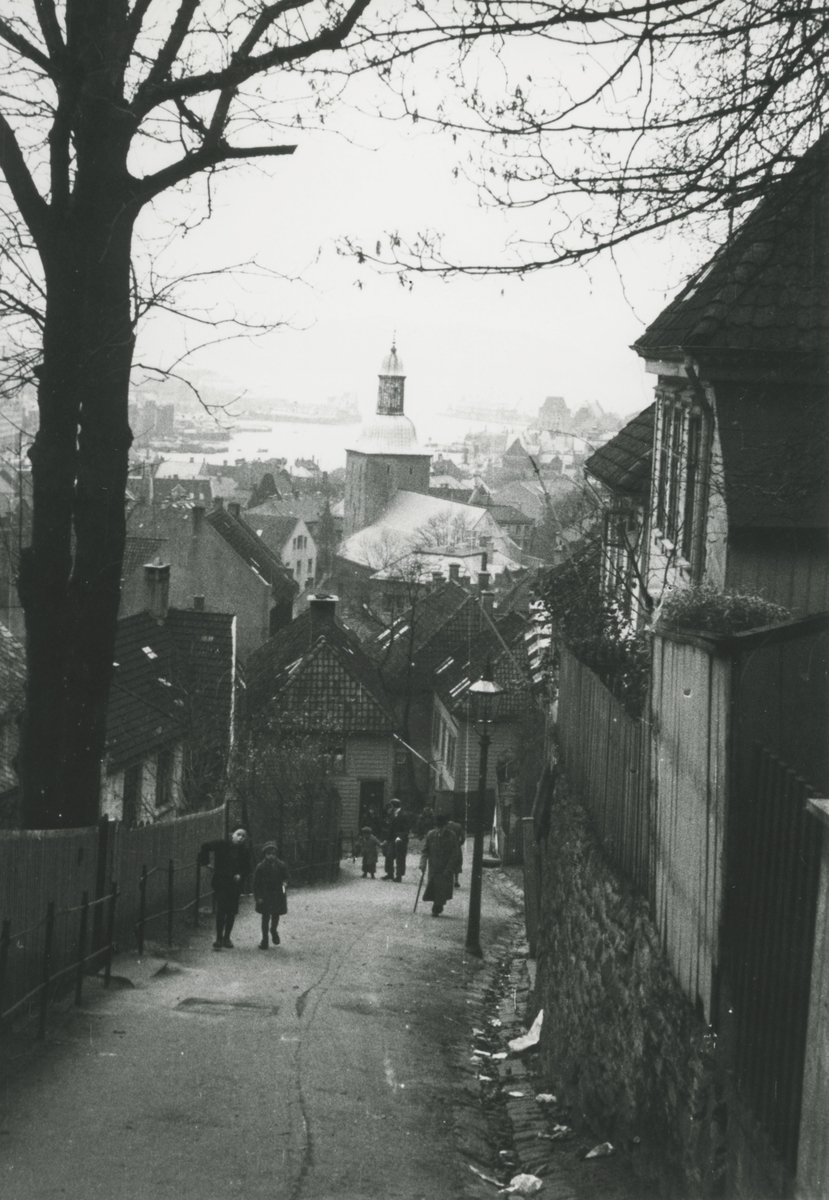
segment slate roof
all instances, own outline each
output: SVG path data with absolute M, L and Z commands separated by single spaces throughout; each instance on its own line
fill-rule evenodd
M 291 496 L 284 498 L 270 497 L 261 504 L 247 510 L 249 519 L 253 524 L 259 516 L 290 516 L 296 518 L 301 517 L 307 521 L 319 519 L 325 504 L 325 497 L 320 493 L 315 494 L 301 494 L 295 498 Z
M 262 538 L 275 553 L 280 552 L 301 518 L 289 515 L 274 515 L 263 513 L 259 510 L 248 510 L 251 528 Z
M 645 358 L 674 357 L 681 351 L 729 350 L 791 352 L 825 355 L 829 344 L 829 133 L 823 135 L 787 173 L 770 184 L 766 196 L 705 268 L 699 272 L 640 337 L 632 347 Z
M 110 772 L 139 761 L 184 738 L 192 728 L 213 728 L 229 735 L 233 678 L 232 661 L 232 614 L 170 609 L 163 623 L 144 612 L 118 620 L 113 672 L 107 715 L 106 750 Z
M 487 505 L 487 509 L 498 524 L 518 524 L 530 526 L 535 524 L 534 518 L 530 517 L 525 513 L 513 505 L 494 503 Z
M 253 653 L 247 663 L 248 711 L 257 712 L 272 704 L 302 721 L 309 729 L 324 728 L 344 733 L 371 732 L 392 732 L 397 724 L 385 698 L 382 682 L 374 665 L 363 651 L 358 640 L 338 619 L 326 624 L 323 631 L 312 641 L 311 612 L 306 612 L 279 631 Z
M 640 504 L 646 502 L 650 488 L 656 403 L 653 403 L 631 421 L 618 433 L 589 457 L 584 464 L 584 470 L 614 492 L 622 493 Z
M 167 539 L 129 535 L 126 539 L 122 568 L 122 581 L 127 579 L 134 571 L 146 564 L 153 562 L 156 556 L 162 554 Z
M 488 661 L 492 666 L 495 680 L 508 689 L 509 697 L 503 702 L 500 715 L 504 719 L 519 715 L 524 709 L 528 693 L 527 684 L 496 625 L 482 607 L 477 593 L 468 593 L 451 581 L 421 599 L 390 627 L 374 639 L 370 651 L 381 675 L 391 690 L 436 690 L 450 711 L 463 710 L 470 684 L 481 678 Z
M 296 584 L 276 555 L 257 534 L 244 518 L 234 515 L 220 507 L 207 514 L 205 519 L 247 565 L 257 572 L 263 579 L 273 587 L 275 598 L 291 598 L 297 589 Z
M 153 481 L 153 503 L 158 505 L 168 503 L 183 503 L 198 504 L 209 506 L 212 501 L 212 489 L 211 480 L 205 477 L 180 479 L 155 477 Z

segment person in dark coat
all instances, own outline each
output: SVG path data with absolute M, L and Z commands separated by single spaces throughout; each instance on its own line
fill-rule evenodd
M 269 949 L 268 936 L 269 931 L 274 946 L 279 945 L 281 940 L 278 931 L 279 918 L 287 913 L 287 868 L 285 863 L 277 857 L 277 847 L 275 843 L 269 842 L 262 847 L 263 858 L 256 868 L 253 881 L 253 889 L 256 912 L 261 914 L 262 939 L 259 944 L 259 948 L 265 950 Z
M 393 799 L 390 803 L 388 816 L 384 833 L 385 873 L 383 879 L 401 882 L 406 870 L 406 861 L 410 824 L 399 800 Z
M 383 845 L 374 834 L 370 826 L 366 826 L 361 829 L 360 845 L 362 857 L 362 875 L 364 879 L 369 875 L 374 880 L 379 853 Z
M 427 883 L 423 896 L 425 902 L 432 902 L 432 915 L 436 917 L 440 915 L 446 902 L 452 898 L 454 879 L 457 871 L 461 853 L 457 837 L 447 826 L 447 818 L 445 814 L 437 814 L 435 827 L 426 835 L 420 861 L 421 872 L 428 869 Z
M 205 843 L 201 845 L 200 860 L 205 866 L 213 853 L 213 870 L 212 883 L 216 906 L 216 939 L 213 944 L 214 951 L 234 947 L 230 936 L 238 910 L 240 896 L 246 885 L 251 868 L 251 858 L 246 831 L 240 825 L 233 832 L 230 838 Z
M 465 838 L 462 825 L 458 822 L 454 820 L 447 820 L 447 828 L 453 832 L 458 840 L 459 850 L 459 857 L 457 867 L 455 871 L 454 883 L 455 889 L 461 886 L 459 877 L 463 866 L 463 851 L 465 842 Z

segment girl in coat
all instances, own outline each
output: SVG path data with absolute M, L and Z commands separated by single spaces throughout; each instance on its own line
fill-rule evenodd
M 262 939 L 259 944 L 259 948 L 265 950 L 269 949 L 268 936 L 269 931 L 274 945 L 279 945 L 281 940 L 278 931 L 279 918 L 287 912 L 287 896 L 286 892 L 287 870 L 285 863 L 277 857 L 277 848 L 275 843 L 269 842 L 262 847 L 263 859 L 255 869 L 253 885 L 256 912 L 261 914 Z
M 370 826 L 361 828 L 362 877 L 366 878 L 368 874 L 374 880 L 379 852 L 382 847 L 382 843 L 374 834 Z

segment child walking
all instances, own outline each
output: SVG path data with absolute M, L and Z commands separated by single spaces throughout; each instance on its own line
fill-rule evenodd
M 376 838 L 370 826 L 361 828 L 362 878 L 369 876 L 374 880 L 377 864 L 379 851 L 382 847 L 382 843 Z
M 268 936 L 269 932 L 274 946 L 279 945 L 281 940 L 278 931 L 279 917 L 287 913 L 287 896 L 286 892 L 287 870 L 285 863 L 277 857 L 277 848 L 275 843 L 269 842 L 262 847 L 263 859 L 255 868 L 253 885 L 256 912 L 261 914 L 262 939 L 259 944 L 260 949 L 265 950 L 269 948 Z

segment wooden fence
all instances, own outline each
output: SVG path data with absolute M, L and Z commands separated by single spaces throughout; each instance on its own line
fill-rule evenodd
M 129 950 L 137 946 L 143 889 L 145 898 L 143 931 L 150 937 L 162 939 L 169 929 L 170 913 L 192 910 L 196 897 L 196 855 L 201 842 L 223 836 L 224 812 L 222 808 L 151 826 L 132 828 L 104 821 L 97 827 L 69 830 L 29 831 L 0 831 L 0 1017 L 11 1015 L 31 996 L 46 992 L 47 987 L 76 969 L 80 960 L 94 966 L 110 946 Z M 111 902 L 113 880 L 117 886 L 117 903 Z M 142 890 L 142 873 L 146 875 L 147 884 Z
M 564 647 L 561 653 L 561 666 L 558 711 L 558 734 L 565 772 L 592 814 L 599 837 L 608 856 L 647 897 L 651 891 L 651 848 L 649 810 L 650 778 L 650 732 L 648 724 L 631 716 L 596 676 Z

